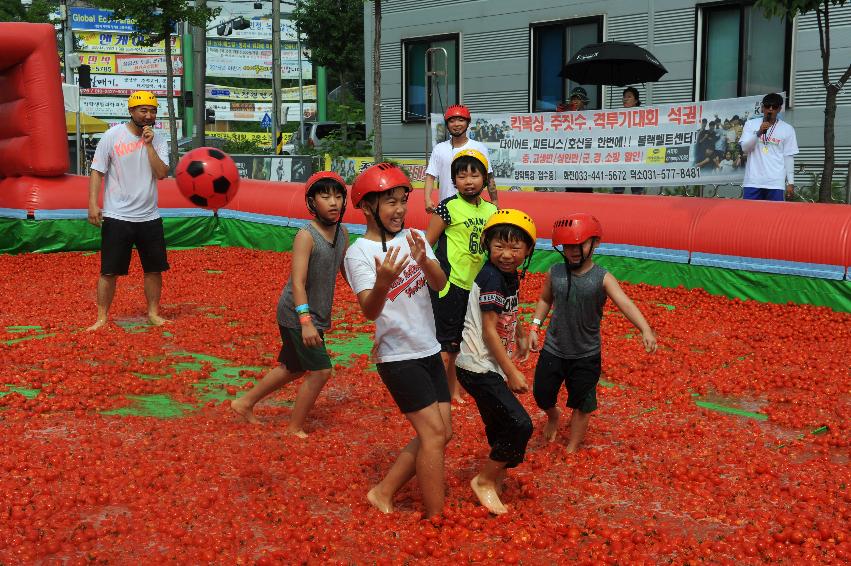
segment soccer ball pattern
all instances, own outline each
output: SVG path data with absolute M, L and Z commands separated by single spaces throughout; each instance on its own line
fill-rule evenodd
M 200 147 L 189 152 L 180 159 L 175 174 L 178 187 L 182 194 L 196 206 L 214 210 L 224 207 L 236 194 L 240 179 L 236 165 L 230 156 L 218 149 L 209 147 Z

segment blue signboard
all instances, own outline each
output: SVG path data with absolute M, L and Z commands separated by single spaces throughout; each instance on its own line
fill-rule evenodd
M 116 32 L 132 32 L 136 31 L 135 23 L 131 20 L 114 20 L 110 19 L 113 13 L 111 10 L 107 10 L 94 8 L 76 8 L 70 8 L 71 22 L 71 29 L 76 30 L 107 31 Z
M 261 127 L 265 128 L 269 128 L 270 127 L 272 122 L 271 117 L 269 113 L 265 113 L 262 119 L 261 120 Z
M 138 32 L 135 23 L 132 19 L 112 19 L 113 11 L 104 9 L 74 7 L 69 9 L 71 22 L 71 30 L 98 31 L 128 33 Z M 176 33 L 176 24 L 171 33 Z

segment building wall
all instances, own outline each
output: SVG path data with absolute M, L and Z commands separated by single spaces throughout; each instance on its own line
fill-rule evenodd
M 512 0 L 383 0 L 382 6 L 381 69 L 383 149 L 387 155 L 402 157 L 425 157 L 425 125 L 402 123 L 402 39 L 451 33 L 459 33 L 459 60 L 460 100 L 474 112 L 528 112 L 530 108 L 530 23 L 604 15 L 603 40 L 631 41 L 651 51 L 669 71 L 661 80 L 642 89 L 644 104 L 661 104 L 696 100 L 695 45 L 697 32 L 697 2 L 678 0 L 638 0 L 629 2 L 617 0 L 579 1 L 536 0 L 525 2 Z M 823 107 L 825 95 L 821 80 L 821 62 L 815 13 L 796 19 L 793 29 L 790 89 L 792 107 L 785 112 L 785 119 L 796 127 L 800 148 L 799 162 L 819 163 L 823 155 Z M 851 60 L 851 7 L 851 3 L 831 11 L 831 80 L 836 81 Z M 851 158 L 851 83 L 840 94 L 835 130 L 837 163 L 843 168 Z M 364 10 L 367 108 L 371 108 L 373 98 L 372 77 L 373 3 L 367 3 Z M 603 88 L 604 106 L 617 107 L 620 102 L 620 88 Z

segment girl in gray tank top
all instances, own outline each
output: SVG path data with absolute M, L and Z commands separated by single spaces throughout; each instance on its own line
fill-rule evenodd
M 305 184 L 305 202 L 314 219 L 298 232 L 293 241 L 292 262 L 288 278 L 277 305 L 276 316 L 282 344 L 278 357 L 279 365 L 269 370 L 259 382 L 242 396 L 230 402 L 232 410 L 248 423 L 259 423 L 253 412 L 254 406 L 261 400 L 285 385 L 303 376 L 287 428 L 287 433 L 306 438 L 304 424 L 307 416 L 332 372 L 332 363 L 324 341 L 324 334 L 331 326 L 331 312 L 337 275 L 340 270 L 347 247 L 348 233 L 341 224 L 345 210 L 347 193 L 344 180 L 336 173 L 321 171 L 311 176 Z
M 301 229 L 309 232 L 313 240 L 313 248 L 309 259 L 307 276 L 305 285 L 313 323 L 317 330 L 325 331 L 331 327 L 331 310 L 334 294 L 334 287 L 346 249 L 345 245 L 338 244 L 334 247 L 311 223 Z M 288 328 L 300 329 L 299 315 L 296 313 L 292 290 L 292 279 L 289 278 L 281 294 L 277 307 L 277 320 L 279 324 Z

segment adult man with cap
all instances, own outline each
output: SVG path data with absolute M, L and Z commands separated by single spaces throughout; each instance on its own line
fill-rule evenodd
M 581 111 L 586 109 L 589 98 L 586 90 L 580 86 L 576 86 L 570 93 L 568 102 L 557 105 L 556 112 L 575 111 Z
M 467 133 L 471 120 L 471 115 L 467 107 L 460 105 L 453 105 L 447 108 L 444 116 L 446 128 L 450 135 L 449 139 L 437 144 L 434 148 L 430 157 L 426 171 L 424 188 L 426 213 L 432 213 L 438 204 L 447 198 L 457 193 L 451 174 L 451 164 L 456 154 L 461 150 L 470 149 L 476 150 L 488 158 L 488 170 L 487 189 L 492 203 L 498 206 L 498 194 L 487 148 L 484 144 L 468 138 Z M 439 197 L 436 203 L 433 196 L 435 179 L 439 185 Z
M 117 277 L 128 273 L 132 250 L 136 246 L 144 272 L 144 290 L 147 303 L 147 317 L 152 325 L 161 325 L 167 321 L 159 313 L 162 278 L 161 273 L 169 269 L 162 221 L 157 206 L 157 180 L 165 178 L 168 173 L 168 142 L 163 136 L 155 136 L 153 126 L 156 120 L 158 105 L 156 97 L 148 91 L 137 91 L 130 95 L 128 101 L 129 121 L 115 126 L 105 132 L 97 147 L 91 167 L 89 194 L 88 222 L 101 228 L 101 268 L 97 286 L 97 321 L 87 330 L 97 330 L 108 323 L 108 312 L 114 297 Z M 99 192 L 104 184 L 103 209 L 98 206 Z
M 799 152 L 794 128 L 779 118 L 778 113 L 783 109 L 783 97 L 776 93 L 770 93 L 763 98 L 761 106 L 763 116 L 751 119 L 746 122 L 739 142 L 746 157 L 745 174 L 743 184 L 743 198 L 750 200 L 761 200 L 784 201 L 784 196 L 791 199 L 794 189 L 794 155 Z

